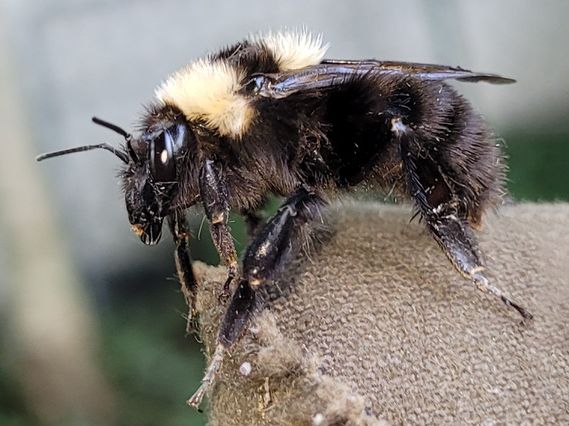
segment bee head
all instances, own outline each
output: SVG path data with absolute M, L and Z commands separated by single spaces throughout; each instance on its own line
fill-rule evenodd
M 85 146 L 40 155 L 35 159 L 39 161 L 58 156 L 95 149 L 104 149 L 113 153 L 124 163 L 122 174 L 128 218 L 134 232 L 144 244 L 153 245 L 159 242 L 164 218 L 170 214 L 173 203 L 179 191 L 179 183 L 183 175 L 183 165 L 188 148 L 193 138 L 193 134 L 188 125 L 181 120 L 174 122 L 165 119 L 159 120 L 149 126 L 136 138 L 118 126 L 94 117 L 93 122 L 108 128 L 122 135 L 126 142 L 124 148 L 117 148 L 105 143 Z
M 160 239 L 163 219 L 171 213 L 171 209 L 178 194 L 188 148 L 193 138 L 193 134 L 186 123 L 160 121 L 142 132 L 139 138 L 133 139 L 127 147 L 129 155 L 129 161 L 126 165 L 123 175 L 123 185 L 125 192 L 125 200 L 129 218 L 133 231 L 140 237 L 142 242 L 149 245 L 156 244 Z

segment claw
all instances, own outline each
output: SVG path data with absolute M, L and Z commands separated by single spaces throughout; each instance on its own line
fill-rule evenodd
M 492 294 L 500 298 L 505 305 L 513 308 L 525 319 L 533 320 L 533 315 L 527 310 L 511 300 L 503 294 L 501 290 L 491 285 L 486 277 L 482 272 L 482 270 L 479 270 L 471 274 L 471 278 L 476 287 L 481 291 Z

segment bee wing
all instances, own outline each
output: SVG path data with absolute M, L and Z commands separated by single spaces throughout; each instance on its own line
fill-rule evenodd
M 478 82 L 482 81 L 494 84 L 505 84 L 514 83 L 515 80 L 490 73 L 481 73 L 461 68 L 441 65 L 389 61 L 364 60 L 324 60 L 319 64 L 303 68 L 303 69 L 279 73 L 259 74 L 253 77 L 254 93 L 264 97 L 275 98 L 282 98 L 301 91 L 308 91 L 321 90 L 343 84 L 351 79 L 362 76 L 387 76 L 392 75 L 407 76 L 425 80 L 445 80 L 450 79 L 468 82 Z
M 362 68 L 369 72 L 379 75 L 405 75 L 427 80 L 442 80 L 451 79 L 469 82 L 476 82 L 483 81 L 494 84 L 505 84 L 514 83 L 515 80 L 503 77 L 496 74 L 475 72 L 459 67 L 453 67 L 445 65 L 389 61 L 367 60 L 323 60 L 320 65 L 342 67 L 346 71 L 349 69 L 355 70 Z

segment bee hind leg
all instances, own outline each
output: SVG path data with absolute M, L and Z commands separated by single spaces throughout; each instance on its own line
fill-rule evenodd
M 525 319 L 532 319 L 533 315 L 527 310 L 511 300 L 499 289 L 491 284 L 484 272 L 484 268 L 477 242 L 473 234 L 465 220 L 461 219 L 455 214 L 452 213 L 444 214 L 433 213 L 435 214 L 423 214 L 429 230 L 435 239 L 459 273 L 471 281 L 474 286 L 480 291 L 491 294 L 497 297 L 506 305 L 514 309 Z
M 401 118 L 393 118 L 391 122 L 393 135 L 399 140 L 403 165 L 406 176 L 408 190 L 429 231 L 459 273 L 470 281 L 479 290 L 496 296 L 505 304 L 514 309 L 525 319 L 530 319 L 534 316 L 527 310 L 511 300 L 500 290 L 492 285 L 484 273 L 484 266 L 477 240 L 468 223 L 463 203 L 450 186 L 443 170 L 445 165 L 438 164 L 429 154 L 427 145 L 430 141 L 420 140 L 412 128 L 404 123 Z

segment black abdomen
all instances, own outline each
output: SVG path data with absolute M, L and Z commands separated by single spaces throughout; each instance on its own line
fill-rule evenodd
M 401 152 L 393 125 L 395 119 L 413 132 L 414 148 L 425 174 L 430 169 L 443 181 L 445 194 L 441 194 L 441 200 L 460 200 L 461 215 L 476 223 L 482 211 L 490 204 L 494 204 L 500 199 L 504 169 L 503 156 L 493 136 L 479 115 L 473 111 L 469 103 L 448 84 L 438 81 L 427 81 L 398 76 L 383 76 L 379 78 L 371 78 L 366 76 L 349 82 L 327 93 L 326 106 L 322 121 L 327 143 L 321 152 L 337 186 L 345 187 L 374 179 L 374 183 L 388 188 L 395 181 L 399 181 L 407 195 L 412 196 L 406 188 L 407 176 L 403 175 Z M 401 176 L 389 176 L 379 171 L 395 170 Z M 423 188 L 427 191 L 433 188 Z

